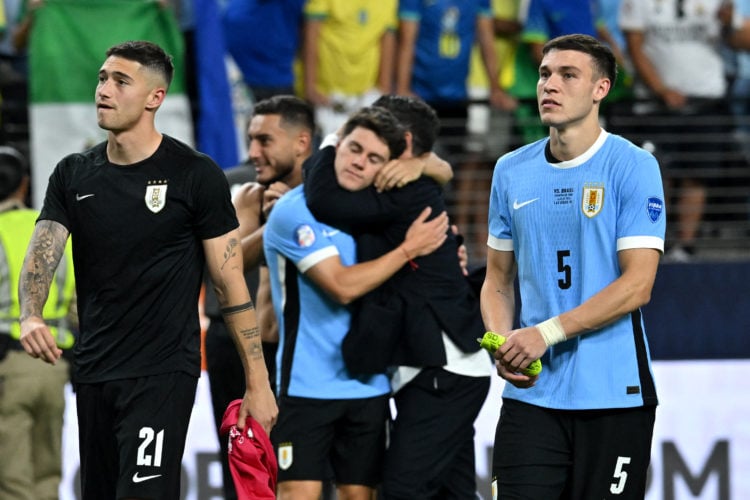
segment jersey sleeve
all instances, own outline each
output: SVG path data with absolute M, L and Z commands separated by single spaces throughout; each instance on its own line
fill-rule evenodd
M 663 252 L 666 226 L 666 217 L 663 188 L 659 166 L 655 158 L 649 154 L 644 152 L 637 157 L 632 168 L 622 178 L 622 184 L 619 195 L 619 210 L 617 226 L 617 251 L 636 248 L 653 248 Z
M 306 18 L 316 20 L 322 20 L 327 18 L 329 14 L 331 6 L 330 5 L 330 0 L 309 0 L 306 4 L 304 8 L 304 14 Z
M 413 21 L 419 21 L 421 18 L 421 14 L 419 6 L 421 2 L 418 0 L 400 0 L 398 4 L 398 17 L 400 20 Z
M 544 8 L 541 1 L 537 0 L 531 0 L 529 4 L 527 16 L 521 35 L 521 41 L 529 43 L 546 43 L 549 39 L 549 26 L 544 13 Z
M 513 251 L 513 245 L 511 227 L 511 223 L 505 191 L 503 184 L 503 158 L 499 158 L 493 173 L 489 203 L 488 219 L 489 231 L 488 241 L 487 243 L 490 248 L 500 251 Z
M 194 223 L 195 231 L 199 238 L 205 240 L 223 235 L 239 226 L 234 207 L 232 203 L 228 181 L 222 170 L 211 160 L 206 157 L 202 157 L 197 165 L 197 173 L 193 181 L 193 199 L 195 215 Z
M 330 239 L 331 232 L 328 227 L 316 221 L 305 207 L 290 203 L 276 205 L 273 210 L 264 230 L 264 236 L 266 249 L 272 249 L 294 262 L 302 274 L 319 262 L 339 253 L 337 248 Z
M 65 172 L 65 160 L 62 160 L 55 168 L 50 176 L 43 204 L 38 220 L 51 220 L 60 223 L 69 230 L 71 229 L 70 222 L 68 215 L 66 199 L 65 195 L 66 191 Z

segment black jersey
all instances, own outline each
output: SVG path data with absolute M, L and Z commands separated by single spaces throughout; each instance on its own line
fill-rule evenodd
M 114 165 L 107 160 L 106 141 L 82 153 L 66 156 L 56 167 L 51 176 L 40 218 L 57 221 L 67 227 L 72 237 L 80 323 L 80 336 L 74 350 L 74 381 L 94 382 L 180 371 L 198 376 L 200 372 L 200 327 L 197 307 L 205 258 L 201 240 L 221 236 L 238 226 L 226 179 L 220 168 L 207 156 L 164 134 L 161 145 L 150 158 L 128 166 Z

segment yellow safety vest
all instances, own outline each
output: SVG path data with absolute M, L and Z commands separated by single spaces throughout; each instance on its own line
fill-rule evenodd
M 0 213 L 0 332 L 10 334 L 13 339 L 20 339 L 20 307 L 18 293 L 19 280 L 26 251 L 32 235 L 39 212 L 31 209 L 12 209 Z M 51 285 L 48 298 L 43 310 L 43 317 L 55 337 L 59 347 L 66 350 L 74 345 L 74 336 L 68 324 L 68 316 L 71 304 L 75 294 L 75 285 L 72 254 L 70 241 L 67 242 L 66 249 L 58 267 Z

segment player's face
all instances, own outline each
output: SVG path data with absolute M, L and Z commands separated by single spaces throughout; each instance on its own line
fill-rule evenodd
M 267 185 L 280 180 L 284 180 L 295 169 L 296 153 L 296 135 L 294 127 L 286 129 L 281 127 L 281 116 L 276 114 L 257 115 L 252 118 L 248 129 L 249 144 L 248 156 L 255 168 L 257 176 L 257 182 Z
M 157 77 L 143 67 L 140 63 L 123 58 L 111 56 L 107 58 L 100 69 L 95 95 L 97 122 L 100 127 L 111 132 L 120 132 L 133 129 L 141 122 L 150 118 L 145 111 L 149 109 L 155 109 L 161 102 L 158 92 L 166 92 L 165 86 L 159 84 Z
M 570 125 L 582 122 L 596 113 L 594 104 L 602 99 L 606 94 L 609 87 L 607 79 L 601 78 L 594 79 L 593 72 L 593 62 L 591 56 L 582 52 L 571 50 L 552 50 L 545 55 L 540 65 L 537 87 L 537 98 L 540 117 L 543 124 L 557 128 L 564 128 Z
M 335 162 L 335 169 L 338 182 L 341 187 L 350 191 L 358 191 L 371 185 L 377 172 L 383 167 L 390 157 L 390 151 L 386 143 L 370 130 L 361 127 L 357 127 L 345 137 L 337 147 Z

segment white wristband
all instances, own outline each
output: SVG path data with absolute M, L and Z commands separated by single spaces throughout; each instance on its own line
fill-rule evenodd
M 536 325 L 536 327 L 540 332 L 545 342 L 548 347 L 566 340 L 568 340 L 558 315 Z

